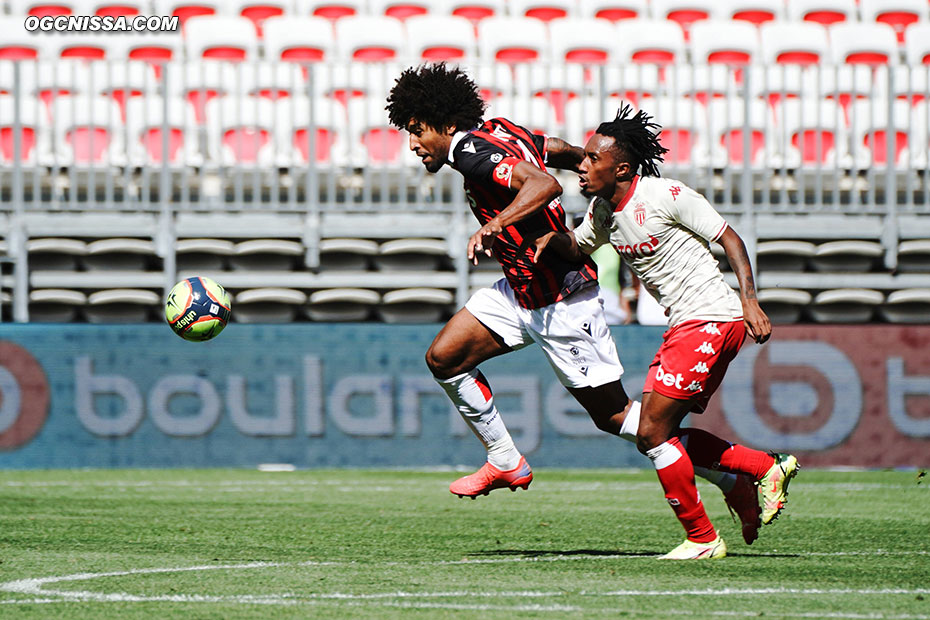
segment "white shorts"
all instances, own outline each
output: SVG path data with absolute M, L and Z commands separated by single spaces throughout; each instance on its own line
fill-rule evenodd
M 618 380 L 624 375 L 615 344 L 608 327 L 596 284 L 571 295 L 566 299 L 534 310 L 525 309 L 518 304 L 513 291 L 506 279 L 501 279 L 491 287 L 477 290 L 465 305 L 466 309 L 483 324 L 502 338 L 507 345 L 516 350 L 535 342 L 542 348 L 560 381 L 567 388 L 595 387 Z

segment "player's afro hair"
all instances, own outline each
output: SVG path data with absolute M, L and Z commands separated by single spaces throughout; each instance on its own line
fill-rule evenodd
M 478 126 L 482 120 L 486 105 L 482 99 L 476 85 L 464 71 L 456 67 L 448 68 L 443 62 L 406 68 L 397 79 L 387 99 L 387 109 L 391 124 L 404 130 L 411 118 L 438 130 L 454 127 L 461 130 L 468 130 Z
M 598 134 L 614 138 L 617 149 L 628 158 L 628 161 L 635 171 L 639 167 L 641 176 L 660 176 L 657 163 L 664 161 L 663 155 L 669 151 L 659 143 L 660 125 L 652 121 L 652 117 L 640 110 L 633 114 L 633 107 L 625 103 L 619 110 L 614 120 L 601 123 L 596 130 Z

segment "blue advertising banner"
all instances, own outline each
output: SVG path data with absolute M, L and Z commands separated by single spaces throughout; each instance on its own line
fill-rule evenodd
M 423 355 L 441 326 L 366 324 L 231 325 L 218 339 L 204 343 L 183 342 L 164 325 L 0 325 L 0 468 L 147 467 L 254 467 L 263 463 L 286 463 L 301 467 L 367 467 L 478 466 L 485 453 L 426 369 Z M 777 326 L 773 340 L 762 347 L 747 341 L 706 413 L 688 421 L 730 440 L 762 449 L 794 452 L 809 466 L 930 466 L 930 326 L 798 326 Z M 601 432 L 557 380 L 540 349 L 531 346 L 481 365 L 512 436 L 535 467 L 643 467 L 649 464 L 630 443 Z M 663 327 L 628 326 L 612 328 L 626 372 L 623 382 L 629 394 L 638 398 L 647 368 L 661 342 Z

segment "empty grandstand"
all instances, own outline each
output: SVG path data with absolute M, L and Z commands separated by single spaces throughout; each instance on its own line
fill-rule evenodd
M 160 298 L 176 280 L 197 273 L 211 276 L 234 294 L 243 321 L 437 321 L 500 273 L 464 260 L 464 243 L 474 228 L 458 175 L 428 175 L 384 113 L 385 95 L 403 67 L 428 60 L 461 63 L 476 78 L 492 114 L 509 117 L 531 129 L 580 144 L 625 101 L 650 112 L 663 127 L 662 142 L 669 150 L 662 172 L 702 191 L 746 240 L 757 265 L 760 297 L 775 320 L 786 322 L 927 322 L 930 311 L 930 10 L 928 1 L 632 1 L 576 0 L 468 2 L 438 0 L 118 2 L 59 1 L 0 2 L 0 308 L 4 321 L 159 321 Z M 148 15 L 180 17 L 177 32 L 27 32 L 25 18 L 57 15 Z M 586 209 L 572 175 L 560 175 L 567 211 L 575 217 Z

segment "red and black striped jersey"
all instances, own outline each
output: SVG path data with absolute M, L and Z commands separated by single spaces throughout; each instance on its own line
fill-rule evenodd
M 449 157 L 451 165 L 463 175 L 465 192 L 473 212 L 482 226 L 511 204 L 517 192 L 509 186 L 513 168 L 519 161 L 527 161 L 545 171 L 546 138 L 532 133 L 504 118 L 495 118 L 484 122 L 479 128 L 454 135 Z M 561 300 L 571 294 L 596 282 L 597 275 L 595 263 L 587 257 L 580 263 L 569 262 L 554 252 L 544 252 L 538 264 L 533 263 L 533 240 L 548 231 L 569 232 L 565 222 L 565 211 L 557 197 L 548 205 L 531 216 L 504 229 L 491 248 L 522 307 L 530 309 L 542 307 Z

